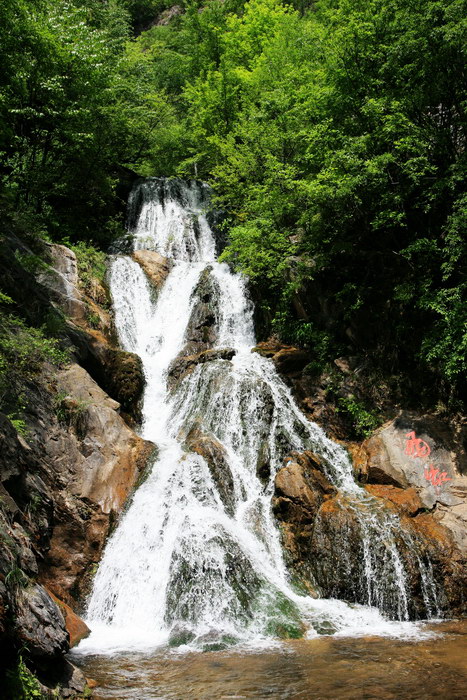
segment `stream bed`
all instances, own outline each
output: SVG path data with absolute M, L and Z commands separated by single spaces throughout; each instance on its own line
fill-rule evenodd
M 244 699 L 301 700 L 412 700 L 438 698 L 457 700 L 467 698 L 467 621 L 424 625 L 421 632 L 434 631 L 433 636 L 417 641 L 378 637 L 348 637 L 322 636 L 316 639 L 287 641 L 262 650 L 231 649 L 217 652 L 189 652 L 161 650 L 150 654 L 133 653 L 129 654 L 80 656 L 73 653 L 73 663 L 78 662 L 86 676 L 96 681 L 94 700 L 240 700 Z

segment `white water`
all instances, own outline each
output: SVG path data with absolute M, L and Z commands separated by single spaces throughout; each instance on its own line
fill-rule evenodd
M 342 447 L 329 440 L 318 426 L 305 420 L 271 362 L 250 351 L 255 342 L 251 306 L 241 277 L 215 261 L 215 241 L 203 211 L 207 191 L 199 186 L 153 180 L 140 185 L 132 195 L 135 248 L 155 250 L 173 259 L 173 267 L 160 292 L 156 296 L 140 266 L 128 256 L 114 256 L 109 271 L 116 323 L 122 347 L 141 356 L 147 381 L 144 397 L 142 435 L 159 446 L 159 455 L 145 482 L 139 487 L 108 543 L 95 579 L 86 619 L 93 634 L 78 647 L 84 653 L 149 648 L 170 642 L 198 647 L 221 640 L 258 646 L 272 640 L 279 625 L 297 625 L 300 618 L 312 636 L 326 624 L 339 634 L 417 635 L 418 627 L 408 621 L 405 573 L 396 545 L 397 518 L 382 514 L 354 482 L 348 456 Z M 389 622 L 376 607 L 312 598 L 293 591 L 282 555 L 279 533 L 271 511 L 274 476 L 289 451 L 311 449 L 323 458 L 328 477 L 356 510 L 362 526 L 363 583 L 367 590 L 366 602 L 383 608 L 396 599 L 394 615 L 403 622 Z M 232 362 L 222 359 L 201 364 L 170 393 L 167 384 L 168 369 L 175 358 L 183 351 L 191 316 L 200 302 L 198 282 L 205 268 L 210 268 L 211 307 L 215 318 L 216 347 L 236 349 Z M 217 444 L 224 472 L 222 484 L 203 457 L 189 450 L 186 440 L 193 429 Z M 272 470 L 268 485 L 257 477 L 258 452 L 266 453 Z M 392 581 L 388 594 L 380 579 L 384 574 Z

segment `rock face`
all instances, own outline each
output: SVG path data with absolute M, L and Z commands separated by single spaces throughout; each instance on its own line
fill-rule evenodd
M 427 416 L 423 417 L 408 413 L 403 413 L 399 417 L 385 425 L 362 444 L 367 457 L 366 468 L 366 479 L 369 484 L 391 485 L 407 492 L 415 492 L 423 507 L 433 513 L 433 517 L 449 531 L 460 551 L 467 559 L 467 480 L 465 458 L 463 454 L 452 450 L 455 446 L 454 437 L 447 426 L 438 419 Z
M 4 663 L 0 664 L 0 688 L 3 668 L 13 664 L 24 646 L 23 656 L 42 682 L 45 695 L 53 689 L 57 697 L 82 696 L 86 684 L 83 675 L 62 656 L 89 631 L 75 613 L 88 589 L 110 528 L 154 450 L 154 446 L 138 437 L 121 416 L 127 412 L 136 416 L 144 381 L 139 357 L 115 348 L 110 341 L 111 322 L 108 312 L 97 305 L 106 295 L 105 289 L 97 281 L 91 285 L 93 298 L 79 288 L 75 255 L 63 246 L 47 246 L 52 265 L 33 274 L 18 266 L 13 250 L 19 249 L 22 255 L 31 258 L 32 253 L 14 238 L 10 247 L 0 250 L 0 269 L 6 271 L 7 290 L 30 314 L 29 318 L 36 324 L 51 314 L 63 329 L 63 341 L 78 361 L 60 369 L 44 365 L 41 372 L 26 380 L 25 437 L 20 436 L 6 417 L 0 414 L 0 652 Z M 89 312 L 96 311 L 99 328 L 91 328 Z M 13 262 L 9 270 L 9 253 Z M 98 386 L 99 377 L 105 386 Z
M 316 590 L 326 597 L 335 597 L 366 604 L 368 594 L 362 568 L 365 557 L 363 542 L 366 537 L 374 554 L 373 565 L 377 570 L 378 586 L 371 601 L 397 617 L 400 603 L 391 586 L 386 586 L 385 574 L 388 557 L 385 541 L 387 536 L 394 537 L 407 576 L 408 610 L 412 618 L 425 617 L 435 611 L 426 607 L 424 562 L 429 562 L 437 590 L 438 609 L 449 614 L 464 614 L 466 610 L 465 592 L 467 584 L 467 573 L 465 549 L 466 530 L 462 520 L 463 504 L 443 505 L 448 499 L 442 496 L 429 513 L 424 501 L 426 485 L 401 487 L 390 483 L 367 484 L 365 488 L 374 499 L 364 504 L 338 492 L 326 477 L 319 459 L 312 452 L 291 454 L 276 475 L 273 509 L 280 526 L 288 564 L 294 575 L 311 591 Z M 361 507 L 373 509 L 376 518 L 370 526 L 359 514 Z M 395 466 L 388 463 L 387 468 L 392 480 Z M 456 494 L 460 493 L 458 482 L 454 487 Z M 381 482 L 381 470 L 376 474 Z M 405 423 L 399 429 L 406 430 Z M 382 456 L 378 464 L 384 464 Z
M 154 251 L 146 250 L 137 250 L 132 255 L 133 259 L 140 264 L 149 279 L 156 289 L 160 289 L 160 288 L 166 279 L 170 271 L 172 266 L 169 260 L 165 257 Z
M 320 470 L 321 466 L 319 458 L 311 452 L 298 453 L 294 452 L 285 461 L 285 466 L 277 472 L 275 480 L 275 495 L 273 501 L 273 511 L 281 526 L 283 543 L 288 557 L 288 563 L 293 572 L 311 593 L 315 594 L 316 584 L 310 553 L 311 540 L 316 519 L 322 505 L 336 494 L 336 490 Z
M 107 293 L 99 281 L 91 279 L 88 284 L 91 294 L 86 294 L 80 289 L 76 257 L 73 251 L 61 245 L 47 244 L 51 259 L 51 265 L 37 275 L 38 282 L 47 289 L 54 304 L 60 308 L 67 317 L 68 332 L 76 358 L 109 395 L 113 397 L 121 406 L 123 414 L 132 422 L 141 420 L 140 403 L 145 383 L 141 360 L 137 355 L 118 349 L 110 339 L 114 334 L 110 314 L 99 305 L 108 302 Z M 153 280 L 158 279 L 161 285 L 170 268 L 165 258 L 149 251 L 140 251 L 138 260 Z M 92 327 L 89 322 L 90 318 L 97 320 L 98 328 Z
M 235 493 L 233 477 L 226 457 L 225 450 L 221 443 L 215 439 L 212 435 L 205 434 L 198 426 L 191 430 L 186 439 L 185 444 L 188 450 L 197 454 L 203 457 L 208 465 L 212 478 L 215 483 L 222 501 L 224 504 L 227 512 L 232 516 L 235 509 Z
M 69 317 L 79 321 L 84 321 L 86 316 L 86 305 L 83 297 L 78 287 L 79 280 L 78 273 L 76 256 L 74 252 L 62 245 L 54 244 L 47 244 L 51 260 L 51 265 L 38 274 L 38 281 L 50 290 L 53 299 L 64 311 Z

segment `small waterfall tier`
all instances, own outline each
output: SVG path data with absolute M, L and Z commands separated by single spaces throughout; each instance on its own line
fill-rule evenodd
M 146 378 L 141 435 L 157 444 L 157 455 L 109 540 L 94 581 L 86 617 L 93 634 L 80 645 L 81 652 L 142 649 L 164 644 L 204 649 L 239 643 L 258 646 L 284 636 L 313 636 L 322 633 L 351 634 L 412 634 L 415 626 L 409 622 L 407 576 L 399 551 L 400 528 L 397 516 L 383 510 L 355 482 L 345 448 L 328 439 L 321 428 L 305 419 L 271 361 L 250 350 L 255 344 L 252 306 L 242 277 L 217 261 L 217 244 L 207 216 L 209 189 L 204 185 L 151 178 L 136 185 L 129 202 L 129 226 L 134 251 L 151 250 L 168 259 L 170 270 L 161 287 L 156 290 L 132 255 L 112 255 L 109 276 L 117 330 L 122 347 L 141 356 Z M 307 595 L 293 581 L 284 562 L 280 533 L 271 508 L 275 476 L 285 457 L 292 451 L 310 450 L 321 457 L 327 477 L 357 515 L 361 527 L 360 602 L 351 603 Z M 423 576 L 427 615 L 437 612 L 435 587 L 425 566 Z M 260 478 L 258 468 L 259 454 L 266 454 L 270 473 Z M 346 566 L 345 545 L 338 566 Z

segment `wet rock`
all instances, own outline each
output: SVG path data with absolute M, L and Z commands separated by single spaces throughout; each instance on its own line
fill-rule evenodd
M 258 455 L 256 468 L 256 472 L 259 479 L 263 484 L 268 484 L 271 476 L 271 468 L 269 450 L 269 445 L 265 439 L 262 443 L 261 441 L 258 451 Z
M 257 597 L 263 583 L 250 562 L 238 545 L 226 531 L 219 527 L 216 535 L 205 540 L 202 549 L 193 557 L 193 540 L 183 541 L 183 534 L 172 559 L 170 578 L 167 588 L 166 624 L 185 622 L 194 630 L 203 619 L 204 612 L 203 597 L 217 594 L 220 587 L 224 591 L 226 609 L 234 623 L 249 622 L 254 615 L 257 603 Z M 203 596 L 199 596 L 200 586 L 203 591 Z
M 150 281 L 156 289 L 160 289 L 170 272 L 172 266 L 169 260 L 165 257 L 154 251 L 146 250 L 138 250 L 133 252 L 132 257 L 136 262 L 140 264 Z
M 218 286 L 212 275 L 212 271 L 211 267 L 207 267 L 201 274 L 199 281 L 193 292 L 194 306 L 187 326 L 186 335 L 186 344 L 181 354 L 184 355 L 192 355 L 213 347 L 218 339 L 216 327 L 217 323 L 217 313 L 216 300 L 219 295 L 219 291 Z
M 271 340 L 257 345 L 252 351 L 257 352 L 264 357 L 271 358 L 275 365 L 278 372 L 284 375 L 293 375 L 301 372 L 306 365 L 310 362 L 310 356 L 306 351 L 292 346 L 283 345 L 275 341 Z
M 168 372 L 168 381 L 171 388 L 176 384 L 194 371 L 197 365 L 222 359 L 230 361 L 237 352 L 231 348 L 217 348 L 203 351 L 193 355 L 183 355 L 171 363 Z
M 64 618 L 67 631 L 69 635 L 69 646 L 72 648 L 89 635 L 91 631 L 86 624 L 72 609 L 72 608 L 62 601 L 51 592 L 47 591 L 52 599 L 53 599 L 58 606 Z
M 285 466 L 277 472 L 275 479 L 275 494 L 273 500 L 273 512 L 281 527 L 283 545 L 286 552 L 289 567 L 307 589 L 314 590 L 315 582 L 311 566 L 311 546 L 314 524 L 323 503 L 336 494 L 336 489 L 329 482 L 323 473 L 315 467 L 321 467 L 320 459 L 311 452 L 300 453 L 295 452 L 285 460 Z
M 300 543 L 302 548 L 306 548 L 315 581 L 324 596 L 364 602 L 366 601 L 366 591 L 361 569 L 363 562 L 362 540 L 360 526 L 356 515 L 338 495 L 322 503 L 318 511 L 311 536 L 302 539 Z
M 388 485 L 371 484 L 366 486 L 366 490 L 373 496 L 383 499 L 388 503 L 396 507 L 398 511 L 406 514 L 412 517 L 416 515 L 423 510 L 423 504 L 414 488 L 403 489 Z
M 68 651 L 69 646 L 67 633 L 63 616 L 59 608 L 42 586 L 35 584 L 18 592 L 16 599 L 15 624 L 18 637 L 27 648 L 30 655 L 35 658 L 44 659 L 50 659 L 54 657 L 60 657 Z
M 188 644 L 194 640 L 195 636 L 192 630 L 188 628 L 181 625 L 174 625 L 170 633 L 168 643 L 169 647 L 177 647 Z
M 203 457 L 207 463 L 221 499 L 224 504 L 229 515 L 233 516 L 235 509 L 235 496 L 234 483 L 232 475 L 225 450 L 221 443 L 212 436 L 204 433 L 200 427 L 197 426 L 191 430 L 186 439 L 185 444 L 188 449 Z

